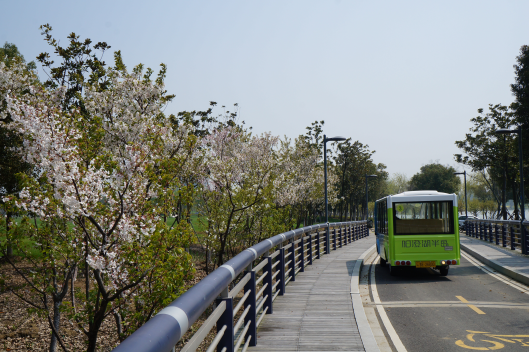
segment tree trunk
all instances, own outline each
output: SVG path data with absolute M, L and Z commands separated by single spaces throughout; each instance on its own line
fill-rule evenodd
M 9 223 L 10 225 L 10 220 L 12 216 L 13 215 L 9 212 L 6 212 L 6 229 L 7 247 L 7 256 L 9 257 L 13 257 L 13 250 L 12 243 L 9 236 L 8 235 L 10 228 Z
M 58 302 L 54 301 L 53 304 L 53 325 L 57 334 L 60 334 L 60 307 L 61 303 L 60 301 Z M 49 351 L 51 352 L 55 352 L 57 347 L 57 343 L 58 341 L 56 336 L 52 331 Z
M 515 182 L 513 182 L 512 185 L 513 198 L 514 206 L 514 210 L 515 220 L 519 220 L 519 207 L 518 205 L 519 199 L 517 190 L 517 186 Z
M 100 328 L 105 316 L 106 309 L 109 302 L 103 299 L 100 306 L 99 310 L 95 313 L 93 322 L 89 324 L 88 343 L 87 352 L 95 352 L 97 345 L 97 339 Z

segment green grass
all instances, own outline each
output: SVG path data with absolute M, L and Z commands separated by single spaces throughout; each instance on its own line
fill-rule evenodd
M 13 255 L 25 258 L 29 254 L 30 257 L 37 258 L 42 256 L 42 254 L 35 244 L 36 242 L 26 237 L 21 239 L 20 239 L 19 243 L 13 245 Z M 2 247 L 6 245 L 6 239 L 5 235 L 0 237 L 0 246 Z

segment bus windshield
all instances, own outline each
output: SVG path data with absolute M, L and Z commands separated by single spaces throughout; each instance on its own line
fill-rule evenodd
M 454 232 L 453 215 L 453 207 L 451 201 L 437 201 L 432 202 L 393 203 L 394 215 L 394 232 L 396 235 L 407 234 L 450 234 Z

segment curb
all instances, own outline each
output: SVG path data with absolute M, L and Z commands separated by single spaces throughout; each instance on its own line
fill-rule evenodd
M 362 343 L 366 352 L 378 352 L 380 351 L 367 319 L 364 309 L 359 290 L 359 286 L 360 272 L 365 260 L 373 254 L 376 250 L 376 245 L 374 244 L 359 257 L 352 272 L 350 291 L 353 309 L 355 318 Z
M 529 285 L 529 277 L 520 273 L 514 271 L 502 265 L 494 260 L 488 259 L 482 255 L 475 251 L 470 248 L 464 244 L 460 244 L 462 250 L 481 262 L 491 267 L 497 271 L 513 279 L 526 285 Z

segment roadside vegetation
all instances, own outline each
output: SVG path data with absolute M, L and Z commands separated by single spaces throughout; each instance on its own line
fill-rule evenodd
M 256 134 L 239 119 L 237 104 L 230 108 L 211 102 L 205 111 L 184 111 L 176 115 L 165 115 L 164 110 L 174 97 L 165 90 L 166 66 L 161 64 L 158 73 L 140 64 L 131 68 L 126 67 L 119 51 L 115 51 L 111 66 L 103 60 L 111 48 L 106 42 L 93 43 L 72 33 L 64 46 L 52 36 L 52 26 L 42 25 L 41 32 L 53 52 L 40 54 L 36 60 L 46 72 L 45 80 L 37 76 L 34 62 L 27 63 L 15 45 L 6 43 L 0 51 L 0 216 L 0 348 L 8 350 L 108 350 L 124 339 L 193 284 L 243 249 L 275 234 L 323 220 L 323 121 L 316 121 L 294 141 L 269 134 Z M 348 139 L 343 145 L 328 145 L 328 196 L 333 216 L 330 221 L 361 219 L 364 213 L 364 174 L 376 174 L 379 178 L 368 187 L 371 197 L 383 196 L 387 176 L 384 165 L 375 163 L 368 145 Z

